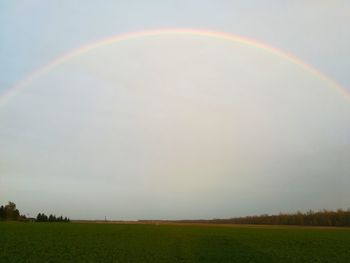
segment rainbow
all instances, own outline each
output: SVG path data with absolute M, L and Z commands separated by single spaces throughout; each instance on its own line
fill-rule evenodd
M 97 48 L 117 42 L 159 35 L 194 35 L 210 37 L 223 40 L 231 41 L 252 47 L 254 48 L 263 50 L 273 55 L 277 56 L 294 64 L 314 75 L 334 88 L 343 96 L 350 100 L 350 95 L 347 90 L 334 80 L 322 73 L 318 70 L 295 56 L 289 53 L 249 38 L 228 33 L 207 30 L 191 29 L 159 29 L 155 30 L 149 30 L 122 34 L 103 39 L 80 47 L 62 55 L 40 68 L 35 70 L 22 80 L 6 91 L 4 95 L 0 96 L 0 105 L 18 93 L 23 88 L 51 70 L 56 66 L 64 63 L 69 60 L 93 49 Z

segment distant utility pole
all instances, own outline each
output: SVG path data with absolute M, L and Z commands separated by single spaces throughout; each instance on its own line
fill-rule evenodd
M 105 221 L 107 221 L 106 215 L 105 217 Z

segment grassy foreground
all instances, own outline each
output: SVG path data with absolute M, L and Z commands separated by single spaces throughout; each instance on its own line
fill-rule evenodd
M 86 224 L 32 223 L 17 223 L 1 222 L 0 227 L 0 262 L 7 262 L 309 262 L 350 262 L 350 229 L 326 229 L 294 228 L 280 227 L 276 228 L 226 227 L 201 226 L 151 225 Z

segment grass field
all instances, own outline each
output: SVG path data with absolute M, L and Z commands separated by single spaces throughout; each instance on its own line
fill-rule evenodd
M 28 223 L 2 222 L 0 226 L 0 262 L 7 262 L 308 262 L 350 262 L 350 229 L 337 229 L 270 227 L 253 228 L 249 227 L 225 227 L 172 225 L 90 224 Z

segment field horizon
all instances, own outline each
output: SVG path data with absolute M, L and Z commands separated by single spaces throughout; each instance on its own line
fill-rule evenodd
M 270 224 L 253 224 L 245 223 L 247 224 L 227 223 L 206 222 L 202 222 L 199 220 L 188 220 L 192 222 L 184 222 L 181 220 L 120 220 L 91 220 L 77 219 L 75 220 L 71 220 L 71 223 L 76 224 L 104 224 L 137 225 L 161 225 L 186 226 L 221 227 L 235 227 L 240 228 L 238 227 L 247 228 L 299 228 L 322 229 L 349 229 L 350 231 L 350 226 L 330 226 L 308 225 L 292 225 Z

